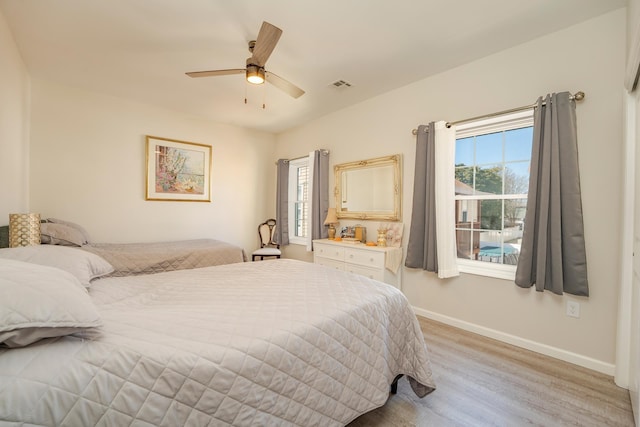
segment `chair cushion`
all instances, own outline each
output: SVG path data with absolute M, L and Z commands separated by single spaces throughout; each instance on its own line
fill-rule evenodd
M 272 256 L 281 255 L 281 250 L 276 248 L 265 247 L 257 250 L 252 253 L 252 255 L 265 256 Z

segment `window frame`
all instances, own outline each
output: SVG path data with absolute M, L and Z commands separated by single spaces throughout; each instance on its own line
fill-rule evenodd
M 456 140 L 469 137 L 530 127 L 533 127 L 533 108 L 528 110 L 503 114 L 493 117 L 462 124 L 456 126 Z M 457 258 L 457 262 L 460 272 L 464 273 L 509 280 L 515 280 L 515 277 L 517 265 L 513 265 L 460 258 Z M 502 193 L 500 198 L 481 196 L 455 196 L 456 203 L 460 200 L 481 200 L 485 199 L 496 200 L 521 199 L 523 195 L 519 194 L 515 195 L 507 194 Z M 504 226 L 504 216 L 503 218 L 503 228 Z
M 288 216 L 289 244 L 306 245 L 308 240 L 307 236 L 296 236 L 296 222 L 295 209 L 297 203 L 302 203 L 309 204 L 309 187 L 307 190 L 307 200 L 298 201 L 297 194 L 297 182 L 298 170 L 303 167 L 309 168 L 309 160 L 308 155 L 302 158 L 291 160 L 289 162 L 288 202 Z M 309 175 L 307 178 L 307 185 L 309 185 Z M 307 222 L 310 220 L 307 217 Z

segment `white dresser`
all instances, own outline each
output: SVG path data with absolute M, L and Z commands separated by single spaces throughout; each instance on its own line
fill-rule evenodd
M 399 263 L 402 255 L 400 248 L 370 246 L 360 243 L 352 243 L 338 242 L 326 239 L 313 240 L 314 248 L 314 263 L 361 275 L 390 284 L 401 290 L 401 286 L 400 267 L 397 274 L 384 267 L 388 257 L 401 257 L 395 261 Z

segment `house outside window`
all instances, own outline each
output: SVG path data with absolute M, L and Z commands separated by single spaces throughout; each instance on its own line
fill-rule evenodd
M 290 243 L 297 244 L 306 244 L 306 237 L 308 236 L 309 224 L 309 161 L 308 156 L 300 159 L 290 161 L 289 166 L 289 235 Z
M 455 223 L 458 263 L 460 271 L 464 272 L 508 279 L 514 279 L 524 229 L 530 169 L 533 129 L 533 111 L 530 110 L 457 126 L 456 132 L 455 179 Z

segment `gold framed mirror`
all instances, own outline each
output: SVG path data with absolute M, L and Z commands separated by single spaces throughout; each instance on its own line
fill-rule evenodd
M 335 181 L 334 191 L 336 204 L 336 213 L 338 218 L 353 219 L 397 221 L 401 220 L 401 154 L 394 155 L 334 165 Z

